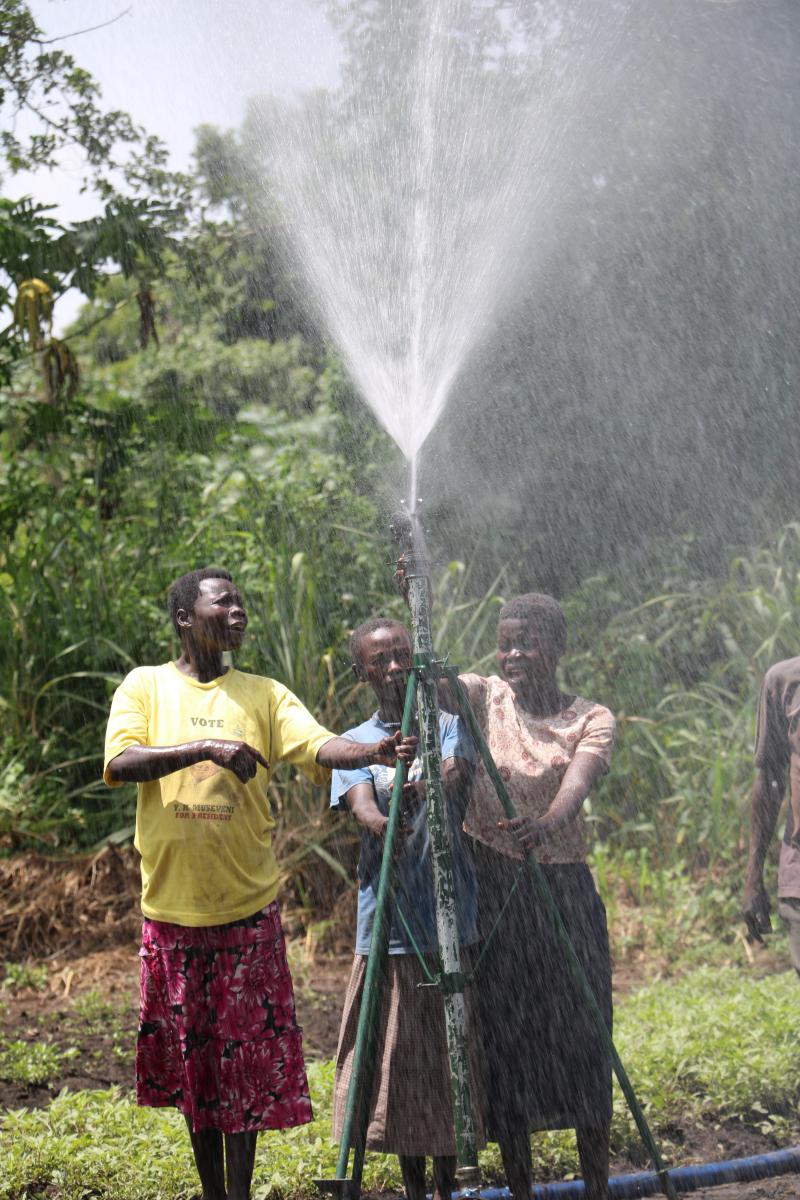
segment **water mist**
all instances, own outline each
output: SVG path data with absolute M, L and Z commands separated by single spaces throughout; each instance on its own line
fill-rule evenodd
M 536 234 L 556 190 L 564 131 L 575 121 L 598 73 L 599 45 L 614 45 L 625 6 L 609 5 L 600 16 L 593 5 L 487 3 L 478 7 L 459 0 L 410 1 L 348 16 L 333 4 L 345 54 L 340 88 L 306 97 L 298 106 L 263 103 L 253 114 L 270 202 L 278 205 L 288 253 L 362 396 L 409 461 L 409 507 L 416 505 L 420 448 L 440 417 L 469 356 L 489 332 L 500 299 L 513 287 L 520 264 L 536 253 Z

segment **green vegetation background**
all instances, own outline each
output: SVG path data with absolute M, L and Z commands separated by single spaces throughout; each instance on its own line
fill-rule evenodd
M 520 590 L 551 589 L 565 602 L 572 632 L 563 685 L 610 705 L 620 721 L 614 768 L 592 800 L 593 864 L 613 924 L 616 954 L 685 967 L 731 957 L 745 846 L 755 700 L 764 669 L 800 646 L 800 529 L 796 515 L 798 439 L 793 383 L 800 365 L 792 323 L 800 274 L 786 230 L 797 229 L 798 117 L 780 81 L 796 61 L 797 38 L 774 5 L 769 14 L 710 10 L 687 36 L 664 39 L 659 77 L 628 111 L 610 160 L 583 163 L 612 181 L 602 196 L 584 186 L 570 230 L 498 329 L 495 347 L 460 381 L 456 402 L 430 443 L 431 541 L 437 559 L 437 645 L 465 668 L 491 669 L 494 620 L 500 600 Z M 207 562 L 231 566 L 247 597 L 253 624 L 238 665 L 281 678 L 335 730 L 362 718 L 371 700 L 352 683 L 346 649 L 349 629 L 370 614 L 403 611 L 393 590 L 386 517 L 405 489 L 404 466 L 350 386 L 279 253 L 280 227 L 256 171 L 259 110 L 236 133 L 200 129 L 193 172 L 169 172 L 165 148 L 122 113 L 107 113 L 95 83 L 65 51 L 46 43 L 22 0 L 0 0 L 2 194 L 0 222 L 0 850 L 72 853 L 131 838 L 134 789 L 105 790 L 99 779 L 105 718 L 113 690 L 128 668 L 175 654 L 164 602 L 172 578 Z M 679 982 L 634 995 L 620 1009 L 620 1050 L 663 1138 L 677 1121 L 741 1120 L 781 1141 L 797 1102 L 793 977 L 760 981 L 701 968 Z M 6 1115 L 1 1194 L 156 1196 L 191 1187 L 188 1147 L 174 1115 L 137 1111 L 124 1095 L 63 1095 L 46 1110 Z M 272 782 L 286 901 L 321 927 L 352 877 L 353 833 L 329 817 L 325 795 L 283 771 Z M 258 1192 L 298 1193 L 332 1165 L 327 1120 L 331 1066 L 311 1072 L 318 1123 L 271 1143 L 259 1163 Z M 70 226 L 14 189 L 15 170 L 48 166 L 67 143 L 82 149 L 97 216 Z M 730 23 L 772 63 L 775 103 L 714 88 L 731 65 Z M 59 1051 L 45 1043 L 3 1045 L 2 1071 L 14 1078 L 58 1078 Z M 671 114 L 672 140 L 660 156 L 635 154 L 649 135 L 647 105 L 666 106 L 675 81 L 703 102 Z M 72 285 L 87 301 L 67 339 L 52 338 L 49 307 Z M 391 16 L 387 4 L 353 5 L 352 50 Z M 574 1146 L 559 1134 L 539 1151 L 542 1172 L 574 1170 Z M 757 171 L 759 145 L 776 147 L 769 205 Z M 395 1163 L 371 1156 L 370 1185 L 397 1184 Z M 635 1155 L 635 1139 L 620 1108 L 615 1119 L 615 1148 Z M 687 44 L 709 56 L 701 89 L 688 69 Z M 21 283 L 42 280 L 39 298 L 16 304 Z M 755 167 L 745 179 L 733 156 L 744 144 Z M 25 107 L 30 138 L 9 132 Z M 595 232 L 624 227 L 625 245 Z M 756 212 L 758 254 L 746 258 Z
M 165 147 L 122 113 L 107 113 L 96 84 L 70 55 L 44 40 L 23 0 L 0 0 L 1 112 L 27 111 L 30 137 L 4 133 L 0 224 L 0 302 L 11 320 L 0 333 L 0 848 L 71 851 L 131 836 L 133 789 L 108 792 L 99 781 L 104 720 L 113 689 L 129 667 L 175 654 L 163 603 L 172 577 L 198 564 L 223 563 L 234 569 L 252 610 L 252 631 L 238 664 L 283 680 L 337 730 L 361 718 L 371 699 L 353 686 L 345 648 L 351 626 L 378 611 L 402 612 L 393 590 L 386 517 L 406 489 L 404 464 L 350 386 L 280 252 L 280 226 L 260 172 L 258 124 L 275 117 L 267 101 L 254 102 L 241 131 L 198 130 L 193 172 L 169 172 Z M 745 306 L 729 312 L 699 304 L 712 262 L 721 279 L 739 278 L 731 250 L 747 220 L 748 180 L 725 173 L 738 144 L 754 157 L 752 113 L 725 94 L 728 138 L 720 138 L 719 112 L 695 107 L 678 179 L 685 193 L 648 191 L 659 211 L 629 230 L 632 239 L 658 224 L 664 236 L 641 261 L 685 362 L 680 373 L 660 362 L 665 333 L 644 311 L 596 315 L 586 328 L 608 349 L 589 400 L 579 323 L 587 292 L 574 273 L 576 253 L 593 278 L 592 292 L 626 304 L 631 283 L 603 266 L 611 244 L 591 232 L 620 224 L 641 181 L 622 153 L 642 140 L 642 112 L 628 113 L 606 166 L 616 181 L 612 196 L 588 198 L 563 258 L 558 306 L 542 306 L 557 327 L 525 326 L 529 294 L 500 322 L 496 342 L 465 380 L 429 451 L 431 542 L 438 562 L 437 644 L 464 668 L 490 669 L 495 608 L 510 593 L 547 586 L 564 600 L 571 623 L 563 684 L 610 705 L 620 722 L 614 769 L 592 802 L 596 868 L 610 904 L 616 889 L 680 912 L 694 929 L 697 884 L 716 931 L 728 927 L 743 853 L 755 699 L 763 670 L 799 645 L 800 527 L 794 523 L 796 421 L 788 419 L 793 359 L 777 309 L 769 332 L 775 360 L 742 360 Z M 273 785 L 288 898 L 317 917 L 325 915 L 350 874 L 349 835 L 326 815 L 325 796 L 280 772 Z M 66 227 L 45 207 L 12 192 L 16 169 L 50 165 L 66 143 L 82 149 L 98 209 L 95 219 Z M 41 278 L 55 303 L 69 285 L 83 290 L 87 303 L 66 339 L 52 339 L 46 307 L 14 306 L 21 282 Z M 345 32 L 351 82 L 375 66 L 360 50 L 393 19 L 386 4 L 355 5 Z M 691 44 L 722 88 L 715 21 L 749 21 L 749 17 L 709 14 Z M 700 261 L 692 305 L 672 293 L 675 253 Z M 762 234 L 786 228 L 794 190 L 773 208 L 759 210 Z M 762 260 L 752 276 L 778 292 L 800 277 Z M 691 94 L 690 58 L 679 38 L 670 51 Z M 771 17 L 758 32 L 765 49 L 787 34 Z M 649 435 L 634 448 L 620 436 L 619 420 Z M 475 378 L 488 388 L 485 403 L 464 404 Z M 648 30 L 631 17 L 630 37 L 646 46 Z M 677 145 L 686 115 L 676 111 L 671 136 Z M 636 354 L 612 339 L 637 333 Z M 667 103 L 660 86 L 641 103 Z M 542 345 L 565 350 L 547 365 Z M 773 103 L 759 92 L 759 121 Z M 655 396 L 668 378 L 671 402 Z M 680 447 L 666 436 L 682 428 Z

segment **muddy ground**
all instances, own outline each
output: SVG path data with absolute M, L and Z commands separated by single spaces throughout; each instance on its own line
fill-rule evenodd
M 134 1041 L 137 1011 L 138 947 L 130 892 L 135 889 L 131 861 L 114 856 L 68 874 L 68 884 L 53 892 L 47 879 L 35 877 L 37 888 L 15 899 L 8 874 L 0 871 L 0 905 L 5 901 L 4 919 L 0 919 L 0 961 L 20 959 L 26 945 L 39 952 L 27 955 L 27 965 L 41 968 L 36 987 L 0 988 L 0 1039 L 55 1045 L 63 1055 L 57 1075 L 47 1086 L 0 1082 L 0 1108 L 43 1107 L 63 1088 L 74 1090 L 132 1086 Z M 306 940 L 290 937 L 289 950 L 307 1058 L 330 1058 L 335 1052 L 342 1001 L 350 968 L 350 954 L 321 952 Z M 721 1127 L 688 1126 L 671 1130 L 671 1141 L 681 1146 L 680 1161 L 706 1162 L 768 1152 L 777 1147 L 760 1132 L 733 1121 Z M 789 1176 L 757 1183 L 725 1186 L 693 1193 L 708 1200 L 800 1200 L 800 1176 Z M 628 964 L 614 976 L 622 995 L 644 982 L 635 964 Z M 644 1169 L 644 1164 L 618 1160 L 611 1165 L 615 1174 Z M 79 921 L 94 906 L 105 913 L 103 921 Z M 783 969 L 785 964 L 764 959 L 763 969 Z M 87 881 L 93 890 L 90 902 L 85 901 Z
M 27 1086 L 0 1081 L 0 1108 L 43 1107 L 63 1088 L 74 1090 L 117 1086 L 131 1088 L 137 1000 L 138 945 L 132 940 L 125 945 L 72 957 L 57 955 L 49 960 L 47 990 L 22 990 L 15 994 L 0 993 L 0 1037 L 36 1042 L 46 1040 L 70 1056 L 59 1076 L 47 1086 Z M 341 1001 L 350 967 L 349 957 L 308 956 L 302 943 L 294 943 L 291 948 L 298 998 L 298 1012 L 304 1031 L 304 1042 L 308 1058 L 329 1057 L 335 1052 Z M 708 1161 L 746 1156 L 776 1149 L 773 1143 L 759 1132 L 733 1122 L 720 1128 L 691 1127 L 672 1131 L 674 1141 L 682 1143 L 682 1161 Z M 711 1200 L 799 1200 L 800 1180 L 796 1175 L 757 1183 L 708 1189 L 693 1194 Z M 613 1165 L 614 1174 L 643 1169 L 643 1165 L 617 1159 Z

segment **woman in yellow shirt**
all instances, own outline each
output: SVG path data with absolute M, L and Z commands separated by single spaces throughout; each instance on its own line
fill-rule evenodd
M 178 1107 L 187 1120 L 204 1200 L 248 1200 L 258 1130 L 291 1127 L 313 1119 L 277 902 L 278 870 L 271 844 L 274 823 L 268 799 L 269 772 L 278 761 L 291 762 L 316 783 L 327 783 L 331 768 L 348 770 L 372 764 L 414 760 L 417 739 L 393 736 L 367 746 L 340 738 L 318 724 L 297 698 L 278 682 L 225 667 L 222 653 L 240 648 L 247 625 L 246 610 L 229 572 L 208 567 L 182 576 L 170 590 L 170 614 L 182 645 L 178 661 L 132 670 L 114 694 L 106 737 L 104 778 L 111 787 L 133 780 L 138 786 L 135 844 L 142 857 L 143 934 L 140 955 L 141 1006 L 136 1058 L 137 1100 L 141 1105 Z

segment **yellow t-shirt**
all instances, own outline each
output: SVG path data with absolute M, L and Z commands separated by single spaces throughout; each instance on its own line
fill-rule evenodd
M 147 918 L 195 927 L 224 924 L 253 914 L 276 898 L 279 876 L 270 838 L 275 822 L 267 796 L 270 773 L 260 765 L 254 778 L 243 785 L 232 771 L 205 760 L 154 781 L 139 784 L 135 844 L 142 858 L 142 910 Z M 169 746 L 205 738 L 243 740 L 260 750 L 272 768 L 281 760 L 297 766 L 315 783 L 326 784 L 331 773 L 315 761 L 319 749 L 335 735 L 323 728 L 285 686 L 269 678 L 243 673 L 232 668 L 215 680 L 202 683 L 185 675 L 172 663 L 135 668 L 115 692 L 107 728 L 103 779 L 114 787 L 107 765 L 130 745 Z

